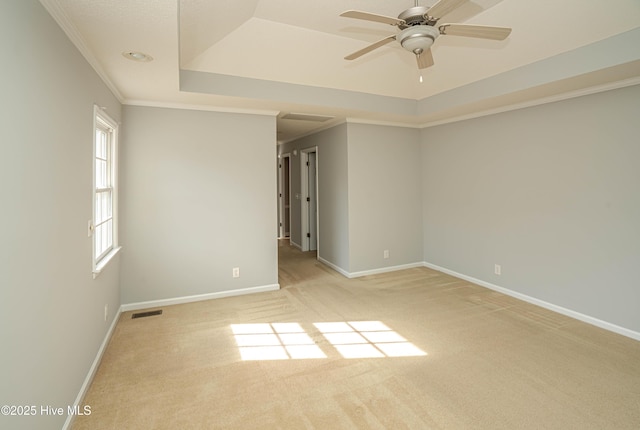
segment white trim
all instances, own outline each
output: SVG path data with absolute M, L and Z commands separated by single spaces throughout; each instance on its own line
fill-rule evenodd
M 424 267 L 424 262 L 417 262 L 394 266 L 381 267 L 381 268 L 355 272 L 349 272 L 319 256 L 317 260 L 324 264 L 348 278 L 355 278 L 365 276 L 378 274 L 403 270 L 420 267 Z
M 124 100 L 123 96 L 115 85 L 110 79 L 88 46 L 81 34 L 72 22 L 60 4 L 58 0 L 41 0 L 39 1 L 64 32 L 85 59 L 93 68 L 105 84 L 111 91 L 121 104 Z
M 501 293 L 570 317 L 612 332 L 640 341 L 640 333 L 578 312 L 535 298 L 476 278 L 471 277 L 437 265 L 426 262 L 422 264 L 428 268 L 459 278 Z
M 279 290 L 280 286 L 278 283 L 269 285 L 232 290 L 188 296 L 140 302 L 125 304 L 121 305 L 121 312 L 151 308 L 156 307 L 165 306 L 195 302 L 214 299 L 229 297 Z
M 97 262 L 93 271 L 93 279 L 97 279 L 96 278 L 113 258 L 114 258 L 123 247 L 119 246 L 113 249 Z
M 546 104 L 598 93 L 627 87 L 640 84 L 640 76 L 619 81 L 595 86 L 567 92 L 537 99 L 509 105 L 487 110 L 445 119 L 425 123 L 419 126 L 422 129 L 482 117 Z
M 186 110 L 205 111 L 224 113 L 235 113 L 253 115 L 260 115 L 265 116 L 276 117 L 281 111 L 269 110 L 264 110 L 227 107 L 223 106 L 206 105 L 170 102 L 139 100 L 128 99 L 122 102 L 123 105 L 174 109 Z
M 348 278 L 351 278 L 350 273 L 347 271 L 323 258 L 319 256 L 318 256 L 317 260 L 326 265 L 344 276 Z
M 105 110 L 96 104 L 94 104 L 93 111 L 93 157 L 92 162 L 93 166 L 92 171 L 92 218 L 90 222 L 90 230 L 92 253 L 92 273 L 94 279 L 120 250 L 119 242 L 118 229 L 119 225 L 118 220 L 118 186 L 119 126 L 117 122 L 107 114 Z M 95 204 L 96 200 L 96 129 L 99 127 L 111 130 L 108 150 L 109 154 L 108 156 L 109 161 L 108 166 L 111 170 L 109 180 L 112 192 L 112 246 L 105 255 L 95 255 L 96 249 L 95 239 L 96 217 L 96 208 Z
M 420 129 L 426 127 L 419 124 L 414 124 L 403 122 L 397 122 L 380 120 L 361 118 L 347 117 L 345 121 L 348 124 L 357 124 L 376 125 L 392 127 L 410 128 L 415 129 Z M 415 117 L 417 121 L 420 118 Z
M 300 228 L 301 250 L 305 252 L 309 251 L 309 238 L 307 238 L 307 233 L 309 233 L 309 208 L 307 203 L 308 193 L 308 175 L 309 149 L 305 150 L 301 150 L 299 159 L 300 167 Z
M 287 152 L 279 155 L 277 160 L 278 168 L 278 232 L 279 238 L 286 238 L 290 236 L 291 232 L 291 164 L 292 158 L 291 153 Z M 286 191 L 289 197 L 289 209 L 285 208 L 284 193 L 284 168 L 285 158 L 288 165 L 288 170 L 289 174 L 288 181 L 289 186 Z M 288 211 L 289 225 L 289 236 L 285 236 L 285 211 Z
M 423 262 L 418 262 L 414 263 L 410 263 L 401 265 L 393 266 L 389 266 L 376 269 L 354 272 L 349 273 L 348 277 L 353 278 L 384 273 L 402 270 L 414 268 L 419 267 L 424 267 Z
M 73 405 L 77 407 L 81 405 L 93 380 L 104 353 L 111 338 L 120 316 L 122 312 L 122 305 L 117 313 L 116 313 L 101 345 L 82 385 Z M 62 429 L 66 430 L 71 428 L 75 418 L 75 414 L 69 414 Z
M 212 299 L 279 290 L 280 288 L 279 284 L 273 284 L 264 286 L 239 289 L 207 294 L 181 297 L 177 298 L 125 304 L 121 305 L 118 311 L 114 317 L 110 326 L 82 385 L 73 405 L 77 407 L 81 405 L 94 378 L 108 344 L 111 338 L 122 313 L 128 311 L 144 309 L 154 307 L 173 305 Z M 75 416 L 69 414 L 62 428 L 64 430 L 71 429 Z
M 302 252 L 310 251 L 310 245 L 311 239 L 306 236 L 305 230 L 310 233 L 311 229 L 309 223 L 309 205 L 305 204 L 310 197 L 308 193 L 309 186 L 308 173 L 309 168 L 306 164 L 309 163 L 309 153 L 315 153 L 315 164 L 314 168 L 315 172 L 315 197 L 316 217 L 315 236 L 316 246 L 313 251 L 320 253 L 319 228 L 319 194 L 318 155 L 318 146 L 314 146 L 300 149 L 300 160 L 301 198 L 300 202 L 301 206 L 301 230 Z

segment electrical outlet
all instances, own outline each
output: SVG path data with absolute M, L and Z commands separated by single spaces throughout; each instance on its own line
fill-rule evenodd
M 108 304 L 105 304 L 104 311 L 104 320 L 106 323 L 108 316 Z
M 240 270 L 237 266 L 236 268 L 233 268 L 233 270 L 232 274 L 233 278 L 239 278 L 240 276 Z
M 494 274 L 499 275 L 501 275 L 501 266 L 499 264 L 495 264 L 494 267 Z
M 389 250 L 384 250 L 383 253 L 383 257 L 384 259 L 388 259 L 389 257 Z

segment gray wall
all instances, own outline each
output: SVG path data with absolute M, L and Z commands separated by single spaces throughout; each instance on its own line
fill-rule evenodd
M 640 85 L 540 106 L 427 129 L 422 132 L 423 158 L 424 258 L 427 262 L 636 331 L 640 331 L 640 284 L 637 277 L 640 264 L 640 134 Z M 493 274 L 495 263 L 502 265 L 502 276 Z
M 0 2 L 0 50 L 5 56 L 1 84 L 0 231 L 0 338 L 2 342 L 0 404 L 65 406 L 73 404 L 120 304 L 277 284 L 275 140 L 275 118 L 260 116 L 128 107 L 122 116 L 120 105 L 42 6 L 34 0 Z M 419 136 L 407 129 L 350 124 L 342 125 L 291 144 L 319 147 L 321 250 L 326 260 L 351 273 L 413 262 L 415 255 L 415 235 L 422 231 L 422 257 L 425 261 L 640 332 L 638 269 L 640 265 L 640 153 L 638 120 L 640 87 L 636 86 L 546 105 L 422 130 Z M 121 139 L 121 254 L 94 280 L 91 273 L 91 240 L 85 232 L 91 215 L 92 119 L 94 102 L 104 107 L 117 120 L 123 119 Z M 66 417 L 37 416 L 26 418 L 2 417 L 2 427 L 42 429 L 61 428 Z M 241 278 L 231 278 L 231 267 L 241 267 Z M 381 260 L 380 249 L 390 249 L 389 262 Z M 502 276 L 493 275 L 493 264 L 502 264 Z M 111 311 L 107 322 L 102 315 L 106 304 Z M 422 184 L 415 182 L 416 170 L 422 175 Z
M 346 138 L 347 134 L 346 123 L 324 132 L 321 136 L 326 142 L 319 147 L 318 158 L 318 202 L 320 258 L 342 268 L 349 268 L 348 185 L 348 164 Z
M 317 146 L 318 180 L 318 216 L 319 222 L 318 257 L 345 270 L 349 268 L 348 213 L 347 150 L 347 127 L 345 123 L 309 136 L 278 146 L 278 154 L 290 153 L 291 157 L 291 241 L 298 246 L 302 246 L 301 219 L 301 201 L 295 199 L 295 195 L 301 193 L 301 171 L 300 150 Z M 294 148 L 298 153 L 297 157 L 293 155 Z
M 96 279 L 92 279 L 92 259 L 91 240 L 87 235 L 87 222 L 92 218 L 93 103 L 105 106 L 112 117 L 120 120 L 120 104 L 37 0 L 0 1 L 0 50 L 4 58 L 2 65 L 0 131 L 0 192 L 2 203 L 0 215 L 0 340 L 2 347 L 0 362 L 0 405 L 48 405 L 65 408 L 73 404 L 120 304 L 118 277 L 119 265 L 117 256 Z M 40 416 L 39 409 L 36 417 L 0 417 L 2 428 L 50 429 L 62 427 L 67 416 Z M 104 304 L 110 308 L 109 321 L 104 321 Z
M 422 232 L 421 161 L 420 133 L 418 129 L 359 124 L 348 124 L 349 241 L 350 245 L 350 260 L 349 273 L 355 273 L 422 262 Z M 389 259 L 383 259 L 383 250 L 389 250 Z
M 276 190 L 275 117 L 226 113 L 125 106 L 123 115 L 127 126 L 124 136 L 126 143 L 121 149 L 121 185 L 122 301 L 126 304 L 273 285 L 277 284 L 277 243 L 273 228 L 277 219 Z M 232 278 L 232 267 L 240 267 L 240 278 Z
M 293 157 L 293 149 L 300 150 L 314 146 L 318 146 L 319 216 L 319 258 L 341 269 L 343 273 L 356 276 L 364 272 L 382 270 L 409 264 L 418 264 L 422 262 L 421 149 L 419 129 L 347 123 L 280 146 L 279 153 L 292 153 L 292 167 L 291 171 L 292 195 L 300 192 L 300 157 Z M 300 230 L 300 201 L 293 198 L 291 240 L 297 244 L 301 244 L 302 238 Z M 383 258 L 383 250 L 389 250 L 389 259 Z

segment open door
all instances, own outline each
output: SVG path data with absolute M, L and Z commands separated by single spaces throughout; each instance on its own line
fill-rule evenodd
M 318 247 L 318 204 L 317 181 L 317 147 L 301 150 L 301 189 L 302 193 L 301 216 L 302 251 L 315 251 Z
M 290 237 L 290 222 L 291 218 L 290 205 L 290 154 L 283 154 L 280 159 L 278 164 L 279 170 L 279 231 L 278 233 L 280 238 L 286 238 Z
M 309 220 L 309 250 L 312 251 L 317 250 L 317 174 L 316 152 L 309 152 L 308 169 L 308 194 L 309 198 L 308 200 L 309 208 L 308 212 Z

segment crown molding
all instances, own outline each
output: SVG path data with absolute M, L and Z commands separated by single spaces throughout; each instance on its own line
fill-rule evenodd
M 175 102 L 154 101 L 126 99 L 121 103 L 124 105 L 146 107 L 163 108 L 187 110 L 207 111 L 225 113 L 235 113 L 251 115 L 257 115 L 277 117 L 281 111 L 273 110 L 266 110 L 237 108 L 220 106 L 203 104 L 194 104 Z
M 395 127 L 410 128 L 419 129 L 423 127 L 422 125 L 413 123 L 409 121 L 415 121 L 415 118 L 409 118 L 409 119 L 408 122 L 386 121 L 382 120 L 372 119 L 353 117 L 347 117 L 346 120 L 347 123 L 359 124 L 376 125 Z
M 56 22 L 60 26 L 67 36 L 87 61 L 118 100 L 118 101 L 123 104 L 124 98 L 118 89 L 110 79 L 78 30 L 60 4 L 57 0 L 39 0 L 43 6 Z
M 593 94 L 618 89 L 636 85 L 640 85 L 640 77 L 635 77 L 618 81 L 580 89 L 524 102 L 502 106 L 502 107 L 476 112 L 466 115 L 458 116 L 436 121 L 427 122 L 420 125 L 419 128 L 427 128 L 477 118 L 542 105 L 561 101 Z

